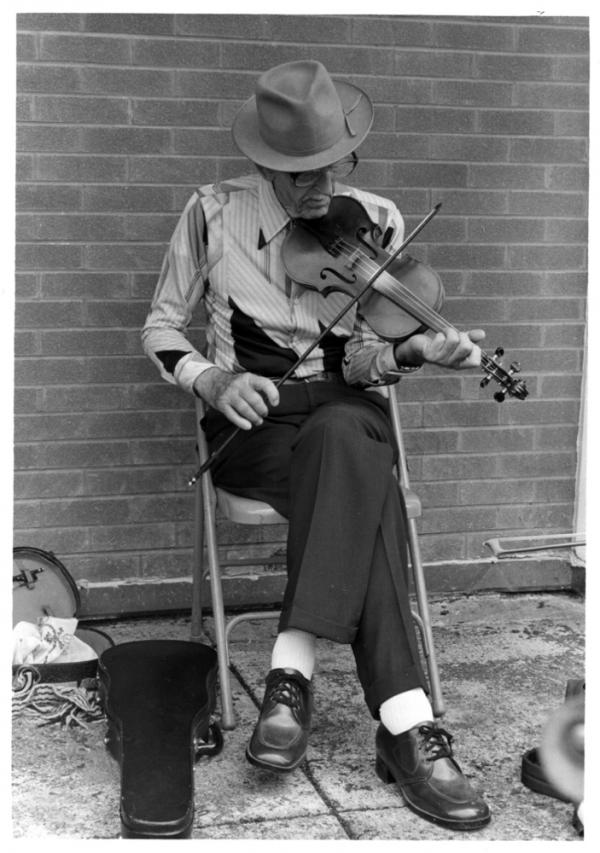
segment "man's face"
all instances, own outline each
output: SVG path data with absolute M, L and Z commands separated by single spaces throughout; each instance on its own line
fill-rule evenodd
M 327 167 L 314 174 L 315 180 L 307 186 L 297 186 L 294 180 L 294 175 L 284 172 L 271 171 L 269 177 L 273 185 L 277 198 L 291 218 L 312 219 L 322 217 L 327 213 L 334 191 L 335 184 L 333 174 Z
M 261 171 L 266 178 L 271 181 L 278 199 L 291 218 L 313 219 L 324 216 L 327 212 L 334 193 L 336 178 L 343 178 L 349 176 L 354 170 L 358 163 L 358 157 L 353 153 L 318 170 L 291 173 L 272 170 L 264 168 Z

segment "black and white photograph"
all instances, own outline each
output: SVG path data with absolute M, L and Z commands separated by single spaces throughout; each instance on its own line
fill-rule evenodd
M 3 16 L 8 54 L 5 96 L 14 145 L 5 156 L 8 273 L 2 286 L 7 417 L 5 531 L 12 548 L 11 721 L 7 720 L 7 841 L 204 840 L 237 842 L 590 842 L 595 828 L 585 723 L 586 689 L 587 601 L 593 593 L 593 530 L 588 530 L 588 376 L 594 376 L 587 272 L 592 269 L 590 151 L 592 14 L 578 4 L 312 4 L 111 6 L 20 3 Z

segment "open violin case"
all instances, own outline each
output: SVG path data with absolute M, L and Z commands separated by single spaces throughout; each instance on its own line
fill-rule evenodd
M 13 626 L 22 621 L 35 624 L 40 617 L 53 616 L 66 619 L 78 616 L 80 605 L 79 591 L 69 571 L 53 552 L 29 546 L 13 547 L 13 585 L 12 608 Z M 90 659 L 77 661 L 28 664 L 26 668 L 34 672 L 40 684 L 84 683 L 97 677 L 98 659 L 102 652 L 113 645 L 112 639 L 105 632 L 86 626 L 78 626 L 74 635 L 91 648 Z M 17 674 L 19 667 L 13 664 L 13 677 Z

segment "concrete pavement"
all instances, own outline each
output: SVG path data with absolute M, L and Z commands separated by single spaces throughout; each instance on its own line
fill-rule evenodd
M 294 773 L 283 778 L 254 768 L 244 758 L 245 745 L 255 723 L 276 628 L 274 619 L 241 623 L 233 634 L 231 651 L 237 728 L 225 734 L 225 748 L 218 757 L 200 759 L 195 770 L 195 817 L 193 839 L 416 840 L 492 841 L 579 840 L 570 823 L 574 807 L 530 791 L 519 782 L 522 752 L 539 743 L 544 723 L 563 701 L 567 679 L 584 677 L 584 599 L 563 594 L 487 595 L 430 600 L 435 643 L 448 712 L 442 724 L 455 736 L 455 756 L 468 776 L 485 795 L 493 812 L 492 824 L 476 833 L 454 833 L 423 821 L 406 808 L 394 786 L 384 785 L 374 772 L 374 723 L 366 710 L 349 648 L 319 640 L 315 690 L 315 712 L 307 761 Z M 13 834 L 15 838 L 114 839 L 119 835 L 119 769 L 103 745 L 104 722 L 91 723 L 88 729 L 65 729 L 53 724 L 39 729 L 37 718 L 20 716 L 13 723 Z M 118 642 L 156 638 L 189 639 L 189 616 L 160 616 L 98 624 Z

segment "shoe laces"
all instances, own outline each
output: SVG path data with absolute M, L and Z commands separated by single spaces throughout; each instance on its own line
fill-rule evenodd
M 423 725 L 419 727 L 419 732 L 423 739 L 422 743 L 427 754 L 426 761 L 434 761 L 443 758 L 453 758 L 453 753 L 452 748 L 453 736 L 443 728 L 432 725 Z
M 268 692 L 268 699 L 273 702 L 285 704 L 293 710 L 297 712 L 301 709 L 302 694 L 300 685 L 294 679 L 288 678 L 282 678 L 275 683 Z

